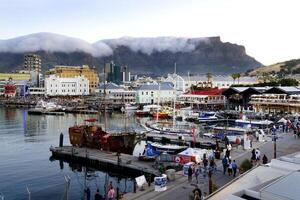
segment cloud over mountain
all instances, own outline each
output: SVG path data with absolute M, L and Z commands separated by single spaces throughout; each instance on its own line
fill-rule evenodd
M 180 52 L 189 52 L 195 50 L 196 46 L 201 42 L 208 42 L 210 41 L 206 38 L 192 38 L 194 39 L 179 37 L 165 37 L 145 38 L 122 37 L 121 38 L 115 39 L 111 39 L 99 41 L 99 43 L 104 43 L 108 44 L 111 48 L 115 49 L 119 46 L 124 46 L 129 47 L 132 51 L 136 52 L 141 51 L 141 52 L 149 55 L 156 51 L 159 52 L 165 51 L 169 51 L 173 53 Z
M 83 52 L 91 54 L 96 57 L 108 56 L 113 54 L 113 50 L 120 46 L 125 46 L 129 48 L 135 52 L 141 51 L 141 52 L 149 55 L 155 52 L 169 51 L 173 53 L 180 52 L 189 52 L 194 50 L 199 43 L 204 42 L 209 42 L 208 38 L 194 38 L 164 37 L 144 38 L 122 37 L 117 39 L 113 39 L 101 40 L 92 44 L 80 39 L 61 35 L 60 34 L 48 33 L 42 32 L 44 33 L 37 33 L 19 37 L 6 40 L 0 40 L 0 52 L 10 52 L 14 53 L 33 52 L 41 50 L 45 51 L 54 52 L 63 52 L 67 53 L 76 52 Z
M 69 37 L 57 34 L 49 33 L 35 33 L 37 34 L 32 34 L 11 39 L 5 40 L 0 40 L 0 52 L 10 52 L 14 53 L 33 52 L 41 50 L 52 52 L 63 52 L 68 53 L 80 51 L 92 54 L 94 56 L 107 56 L 113 54 L 112 50 L 109 46 L 104 43 L 99 42 L 95 45 L 91 45 L 91 44 L 83 40 L 71 37 Z

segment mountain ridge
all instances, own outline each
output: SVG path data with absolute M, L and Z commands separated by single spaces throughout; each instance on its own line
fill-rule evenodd
M 5 40 L 0 40 L 0 70 L 4 71 L 11 70 L 16 70 L 22 68 L 23 56 L 24 53 L 36 53 L 42 56 L 42 69 L 46 70 L 56 65 L 77 65 L 88 64 L 95 67 L 100 71 L 104 63 L 114 60 L 116 64 L 127 65 L 133 73 L 140 73 L 160 75 L 162 73 L 172 72 L 175 61 L 179 73 L 187 73 L 188 70 L 194 73 L 203 73 L 210 72 L 219 73 L 244 72 L 249 69 L 263 65 L 251 57 L 247 55 L 244 46 L 221 41 L 220 37 L 191 38 L 179 37 L 167 37 L 143 38 L 125 37 L 114 39 L 100 40 L 94 43 L 89 43 L 83 40 L 52 33 L 38 33 Z

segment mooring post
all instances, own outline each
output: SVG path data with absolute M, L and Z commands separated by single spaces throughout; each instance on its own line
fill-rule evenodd
M 63 133 L 60 134 L 59 143 L 59 147 L 63 147 Z

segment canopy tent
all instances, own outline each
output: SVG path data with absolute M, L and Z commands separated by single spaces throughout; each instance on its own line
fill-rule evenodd
M 201 162 L 203 158 L 203 154 L 207 154 L 207 150 L 203 149 L 200 149 L 188 148 L 177 155 L 175 159 L 175 162 L 183 164 L 190 162 L 194 162 L 199 163 Z

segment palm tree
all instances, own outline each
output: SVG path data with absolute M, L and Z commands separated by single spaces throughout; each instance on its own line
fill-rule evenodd
M 239 85 L 239 80 L 241 76 L 241 74 L 240 73 L 236 73 L 236 78 L 238 79 L 238 83 Z
M 231 74 L 231 76 L 233 79 L 233 84 L 235 84 L 235 81 L 237 77 L 236 73 L 232 73 L 234 74 Z

